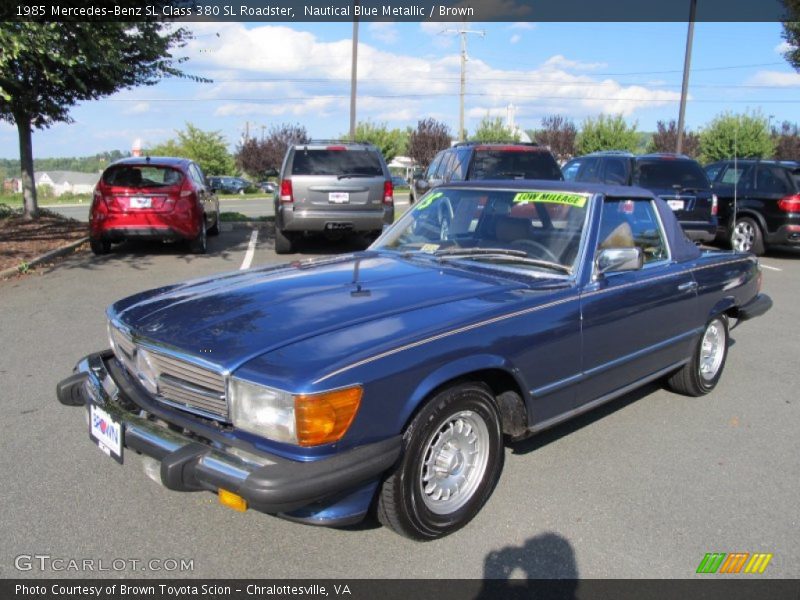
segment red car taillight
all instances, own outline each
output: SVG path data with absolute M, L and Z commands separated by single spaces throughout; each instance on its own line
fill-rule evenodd
M 292 182 L 288 179 L 283 179 L 280 184 L 280 201 L 285 203 L 289 203 L 293 202 L 293 195 Z
M 718 214 L 718 198 L 716 194 L 712 194 L 711 203 L 712 201 L 711 208 L 711 212 L 712 216 L 717 216 Z
M 393 195 L 393 183 L 388 180 L 384 182 L 384 194 L 383 203 L 389 205 L 393 204 L 394 200 Z
M 800 212 L 800 194 L 794 194 L 796 195 L 788 196 L 783 198 L 778 201 L 778 208 L 783 211 L 793 213 Z

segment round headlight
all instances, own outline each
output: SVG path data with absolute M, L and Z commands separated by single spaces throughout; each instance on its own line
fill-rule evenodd
M 149 352 L 142 348 L 137 348 L 136 357 L 136 364 L 137 376 L 145 388 L 150 392 L 154 394 L 158 394 L 158 373 L 151 356 Z

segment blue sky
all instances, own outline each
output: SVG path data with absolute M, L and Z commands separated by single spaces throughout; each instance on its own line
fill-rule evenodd
M 204 130 L 220 130 L 233 150 L 249 122 L 250 135 L 260 136 L 263 128 L 286 122 L 303 124 L 314 138 L 335 138 L 349 130 L 350 23 L 189 23 L 197 38 L 184 50 L 186 71 L 215 79 L 211 85 L 176 79 L 132 90 L 73 108 L 74 123 L 34 132 L 34 152 L 36 157 L 81 156 L 112 149 L 129 150 L 137 137 L 147 146 L 172 138 L 188 121 Z M 484 30 L 486 36 L 468 35 L 466 126 L 471 131 L 485 114 L 506 116 L 509 102 L 515 106 L 515 122 L 524 129 L 538 127 L 543 116 L 558 113 L 579 121 L 601 113 L 621 113 L 641 130 L 654 130 L 657 120 L 677 119 L 687 26 L 683 23 L 470 23 L 469 29 Z M 433 23 L 360 23 L 358 118 L 402 128 L 427 117 L 438 118 L 457 131 L 460 62 L 458 37 L 441 31 L 459 24 Z M 696 23 L 687 122 L 689 129 L 701 127 L 722 111 L 757 110 L 775 122 L 800 120 L 800 76 L 780 56 L 781 28 L 779 23 Z M 18 158 L 18 144 L 15 126 L 0 122 L 0 158 Z

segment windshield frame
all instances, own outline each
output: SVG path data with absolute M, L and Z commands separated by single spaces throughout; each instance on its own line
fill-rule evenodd
M 530 186 L 516 186 L 502 187 L 495 185 L 483 185 L 471 182 L 470 185 L 440 186 L 430 190 L 408 209 L 370 245 L 369 250 L 391 253 L 406 258 L 434 261 L 438 264 L 456 265 L 462 268 L 478 268 L 504 272 L 516 275 L 521 275 L 534 279 L 554 279 L 575 282 L 581 277 L 595 205 L 596 192 L 554 189 L 546 185 L 537 185 L 532 181 Z M 442 256 L 438 247 L 432 250 L 426 250 L 422 248 L 410 249 L 395 248 L 384 245 L 393 234 L 395 228 L 407 228 L 414 212 L 430 195 L 448 191 L 480 192 L 491 193 L 506 192 L 512 194 L 536 192 L 582 196 L 587 198 L 580 230 L 580 238 L 572 265 L 563 265 L 572 269 L 569 274 L 543 268 L 534 269 L 511 262 L 505 263 L 488 260 L 476 260 L 478 256 Z M 467 253 L 470 248 L 463 248 Z

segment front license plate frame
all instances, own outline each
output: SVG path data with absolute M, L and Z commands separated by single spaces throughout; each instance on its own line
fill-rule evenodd
M 123 465 L 124 441 L 124 423 L 113 419 L 105 410 L 91 402 L 90 406 L 89 423 L 89 437 L 100 449 L 104 453 L 112 458 L 119 463 Z

